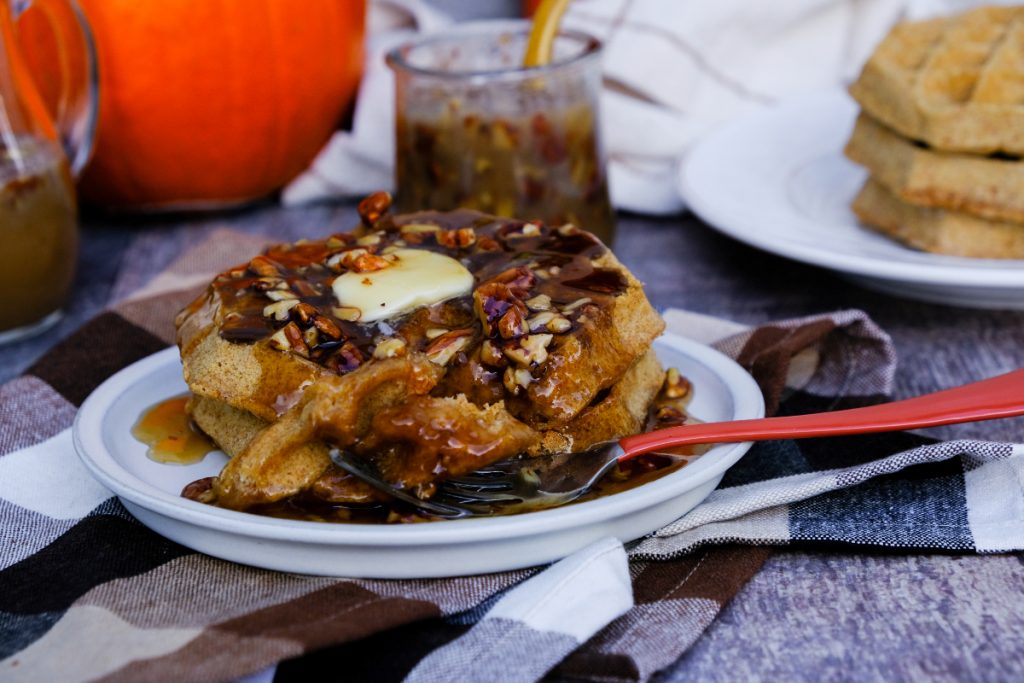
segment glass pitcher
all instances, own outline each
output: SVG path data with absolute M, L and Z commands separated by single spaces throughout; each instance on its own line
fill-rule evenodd
M 72 177 L 85 165 L 90 153 L 97 111 L 95 49 L 80 9 L 69 0 L 37 0 L 33 2 L 0 0 L 0 291 L 6 292 L 0 309 L 0 345 L 43 331 L 57 322 L 72 285 L 77 257 L 77 210 Z M 41 82 L 42 90 L 56 95 L 49 103 L 42 97 L 21 48 L 29 38 L 53 46 L 50 55 L 56 62 L 54 73 L 61 74 L 62 83 Z

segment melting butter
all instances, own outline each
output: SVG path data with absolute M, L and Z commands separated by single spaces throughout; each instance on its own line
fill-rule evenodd
M 416 249 L 399 249 L 384 255 L 391 265 L 378 271 L 361 273 L 347 272 L 334 279 L 332 288 L 339 305 L 358 308 L 361 312 L 360 322 L 371 322 L 393 318 L 420 306 L 428 305 L 471 293 L 474 281 L 472 274 L 455 259 L 439 253 Z

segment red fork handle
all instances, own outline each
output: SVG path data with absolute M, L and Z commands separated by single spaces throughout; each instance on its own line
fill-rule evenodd
M 803 415 L 677 426 L 622 438 L 619 442 L 624 452 L 620 461 L 645 453 L 676 446 L 706 443 L 723 443 L 845 435 L 903 430 L 1024 415 L 1024 368 L 1000 376 L 913 398 L 867 407 Z

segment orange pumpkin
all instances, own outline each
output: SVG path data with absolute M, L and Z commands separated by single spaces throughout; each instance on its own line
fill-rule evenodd
M 115 208 L 160 208 L 231 204 L 265 196 L 287 183 L 306 167 L 329 138 L 353 98 L 361 71 L 365 0 L 159 0 L 78 0 L 95 36 L 100 72 L 100 112 L 94 155 L 79 184 L 83 196 L 96 203 Z

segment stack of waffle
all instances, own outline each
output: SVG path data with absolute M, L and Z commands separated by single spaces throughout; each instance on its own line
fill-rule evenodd
M 849 91 L 863 108 L 845 152 L 848 157 L 872 173 L 851 206 L 862 222 L 913 247 L 932 252 L 979 258 L 1024 258 L 1024 86 L 1024 8 L 992 7 L 978 9 L 959 16 L 897 25 L 878 47 Z

